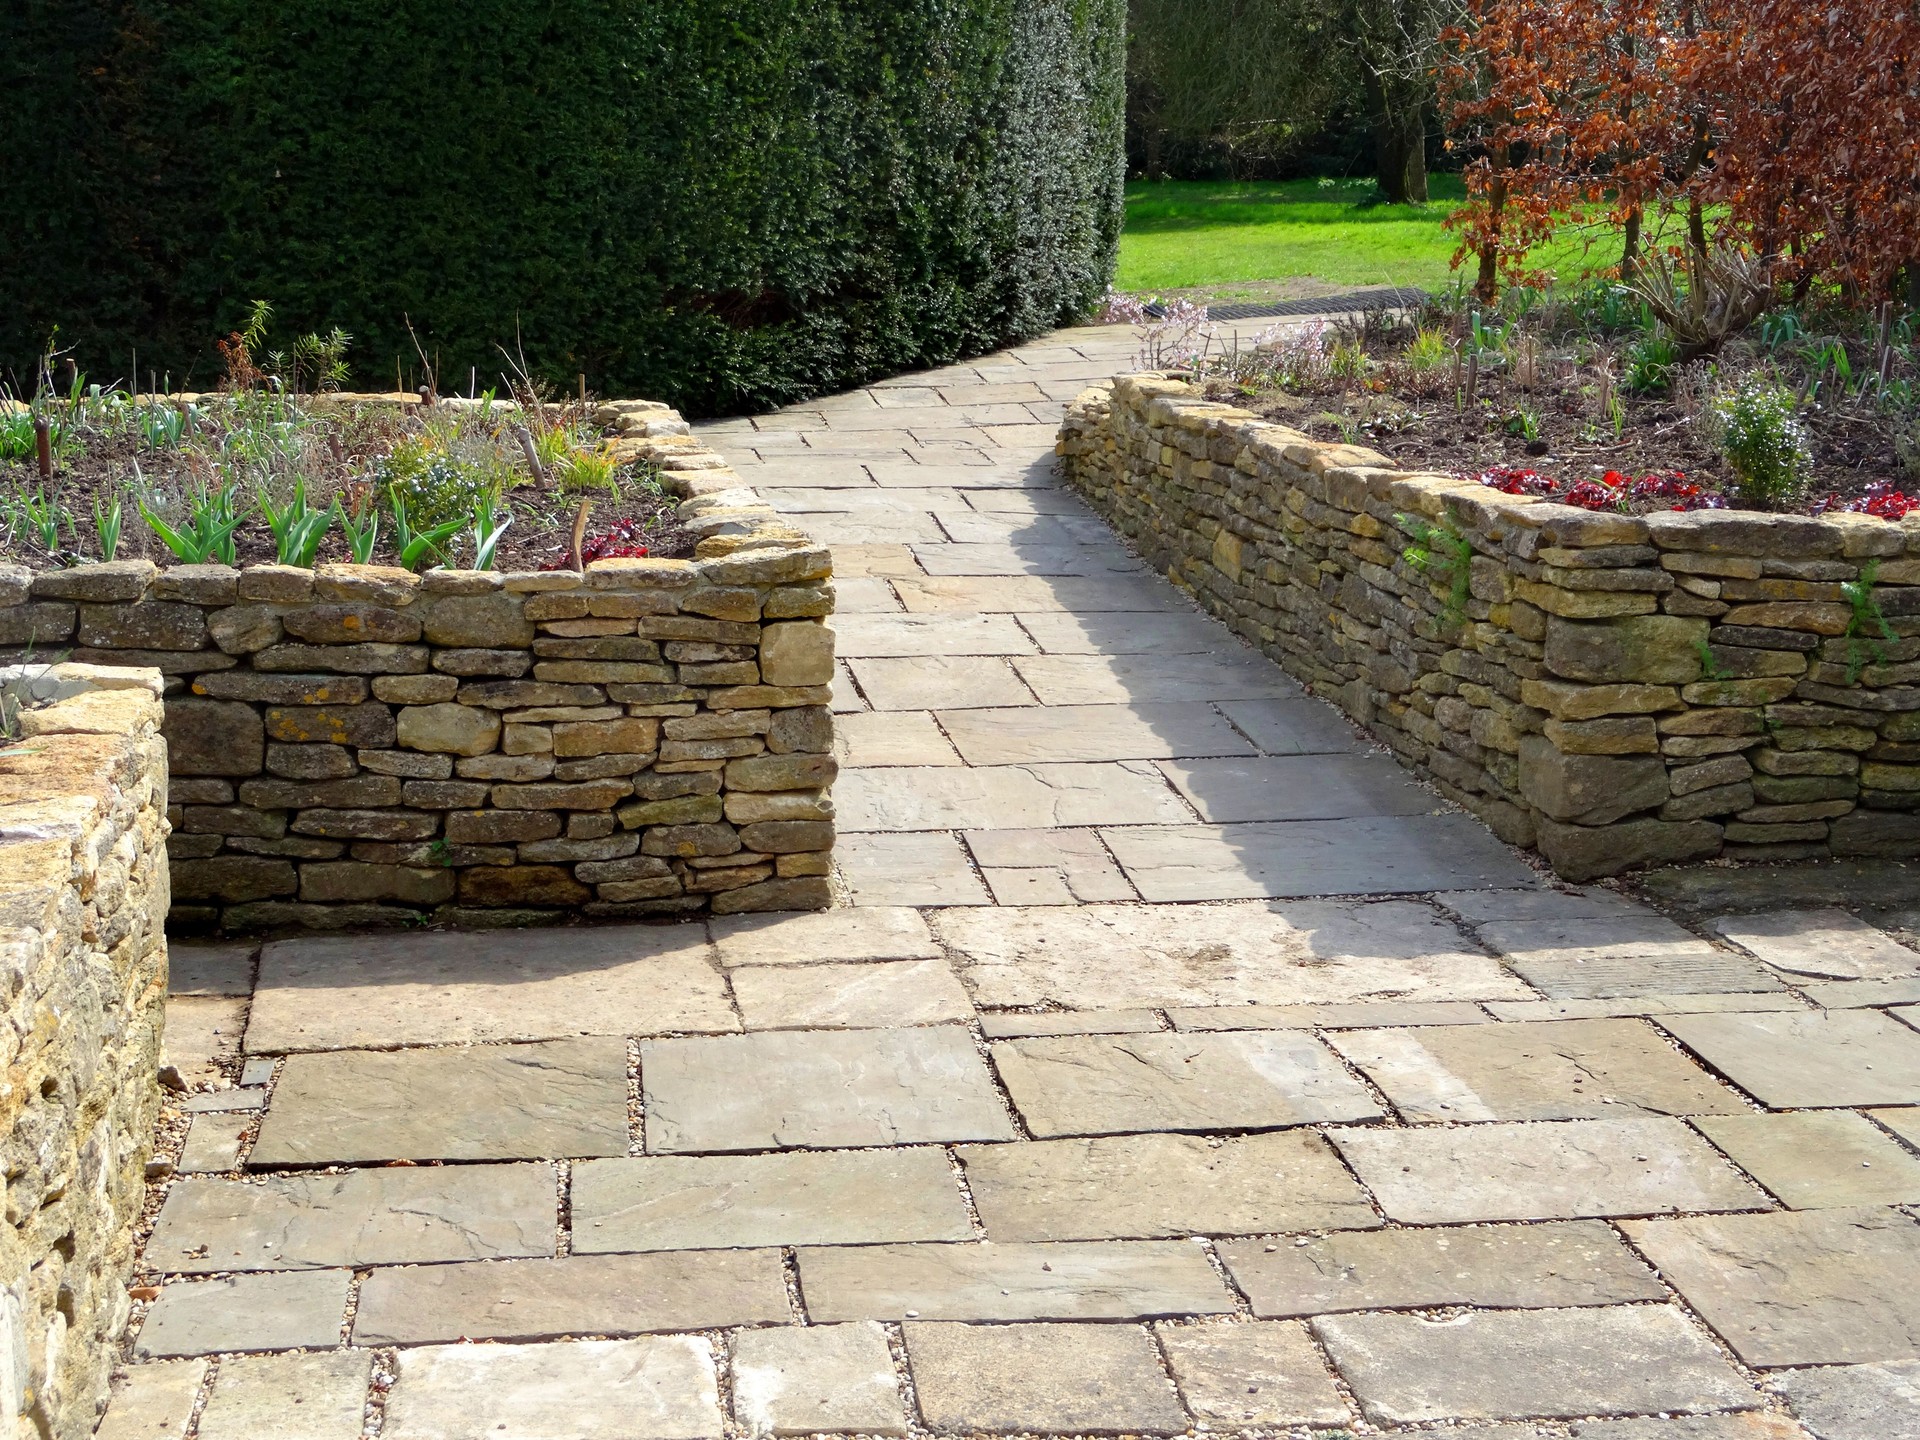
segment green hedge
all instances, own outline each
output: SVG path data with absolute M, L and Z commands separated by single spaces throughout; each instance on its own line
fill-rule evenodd
M 1085 310 L 1111 275 L 1122 203 L 1124 0 L 466 0 L 13 0 L 0 20 L 0 359 L 23 371 L 53 325 L 95 375 L 124 373 L 129 360 L 210 380 L 213 336 L 237 326 L 250 297 L 274 302 L 280 335 L 339 324 L 354 334 L 359 379 L 392 383 L 396 361 L 418 372 L 407 317 L 447 385 L 497 374 L 518 330 L 533 366 L 569 386 L 581 371 L 597 391 L 663 397 L 702 414 L 765 406 L 1025 338 Z

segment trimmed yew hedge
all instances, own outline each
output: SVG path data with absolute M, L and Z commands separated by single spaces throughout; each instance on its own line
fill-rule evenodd
M 0 249 L 9 272 L 0 314 L 0 358 L 23 374 L 53 326 L 95 375 L 123 374 L 137 345 L 141 364 L 210 380 L 213 335 L 235 327 L 252 297 L 275 303 L 279 336 L 338 324 L 353 333 L 361 380 L 392 382 L 396 359 L 417 371 L 407 317 L 447 383 L 497 374 L 518 329 L 533 366 L 570 385 L 579 371 L 602 393 L 641 393 L 704 413 L 767 405 L 1020 340 L 1084 310 L 1106 285 L 1117 241 L 1122 193 L 1124 0 L 472 0 L 456 8 L 421 0 L 15 0 L 0 22 Z

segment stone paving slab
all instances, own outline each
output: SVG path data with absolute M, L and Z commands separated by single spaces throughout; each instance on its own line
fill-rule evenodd
M 571 1198 L 574 1253 L 969 1239 L 972 1231 L 955 1176 L 943 1151 L 929 1147 L 888 1150 L 786 1153 L 748 1156 L 653 1157 L 583 1162 L 574 1168 Z
M 1424 1309 L 1454 1306 L 1539 1309 L 1615 1304 L 1664 1299 L 1666 1290 L 1609 1226 L 1596 1222 L 1558 1222 L 1529 1225 L 1358 1231 L 1271 1241 L 1231 1239 L 1218 1248 L 1236 1285 L 1248 1295 L 1256 1316 L 1297 1317 L 1377 1309 Z
M 246 1132 L 253 1122 L 253 1113 L 199 1113 L 193 1116 L 186 1141 L 176 1168 L 184 1173 L 233 1171 L 238 1165 L 239 1153 Z
M 1414 1315 L 1381 1314 L 1325 1317 L 1312 1326 L 1353 1388 L 1368 1419 L 1379 1425 L 1451 1419 L 1578 1417 L 1715 1410 L 1757 1406 L 1760 1399 L 1742 1375 L 1672 1306 L 1626 1307 L 1524 1312 L 1475 1311 L 1437 1322 Z
M 1009 542 L 917 544 L 912 549 L 925 573 L 936 576 L 1090 576 L 1137 570 L 1140 562 L 1111 544 L 1033 543 L 1018 540 Z
M 1090 1243 L 1000 1243 L 890 1245 L 798 1250 L 797 1262 L 808 1314 L 816 1321 L 932 1319 L 974 1321 L 1120 1319 L 1233 1312 L 1234 1300 L 1200 1248 L 1187 1240 L 1143 1240 Z
M 1222 626 L 1210 617 L 1187 611 L 1169 610 L 1156 613 L 1122 613 L 1085 609 L 1072 611 L 1045 609 L 1017 613 L 1020 624 L 1046 654 L 1197 654 L 1217 652 L 1222 646 Z
M 1039 1241 L 1162 1237 L 1372 1227 L 1380 1223 L 1367 1199 L 1325 1139 L 1313 1133 L 1279 1132 L 1222 1139 L 1187 1135 L 1151 1134 L 958 1147 L 969 1188 L 990 1240 Z
M 1043 829 L 969 830 L 962 835 L 998 905 L 1074 905 L 1134 901 L 1138 897 L 1096 832 L 1090 830 L 1049 828 Z
M 865 1028 L 918 1025 L 974 1018 L 974 1008 L 946 960 L 869 961 L 847 964 L 752 966 L 732 969 L 729 978 L 748 1030 L 781 1029 Z
M 1173 1324 L 1162 1322 L 1153 1327 L 1187 1407 L 1202 1424 L 1237 1429 L 1254 1426 L 1343 1425 L 1353 1418 L 1303 1324 L 1285 1322 Z
M 959 765 L 965 762 L 929 711 L 875 711 L 840 716 L 835 723 L 835 754 L 844 768 L 887 768 L 904 766 Z
M 1014 1130 L 967 1031 L 954 1025 L 914 1029 L 823 1032 L 763 1031 L 731 1038 L 654 1040 L 642 1043 L 641 1074 L 646 1112 L 647 1148 L 651 1153 L 826 1148 L 1012 1138 Z
M 1336 1129 L 1328 1133 L 1389 1218 L 1409 1224 L 1447 1224 L 1479 1221 L 1561 1219 L 1766 1208 L 1767 1200 L 1678 1119 L 1643 1118 L 1626 1120 L 1584 1120 L 1547 1124 L 1483 1124 L 1443 1129 Z
M 1012 615 L 947 613 L 903 613 L 895 615 L 835 615 L 836 653 L 849 659 L 874 657 L 1023 655 L 1037 653 L 1039 648 Z
M 1321 700 L 1301 697 L 1226 701 L 1216 704 L 1221 713 L 1265 753 L 1278 755 L 1344 753 L 1377 748 L 1333 706 Z
M 161 1047 L 161 1063 L 174 1065 L 185 1085 L 194 1086 L 222 1080 L 226 1072 L 223 1066 L 238 1057 L 250 1007 L 246 999 L 185 996 L 170 998 L 166 1007 L 166 1024 Z
M 379 1268 L 362 1285 L 353 1331 L 354 1342 L 365 1347 L 469 1340 L 536 1341 L 571 1335 L 623 1335 L 787 1322 L 791 1317 L 779 1252 L 774 1249 L 585 1256 Z
M 1417 785 L 1395 762 L 1380 756 L 1302 755 L 1248 759 L 1184 759 L 1164 761 L 1160 768 L 1205 821 L 1224 824 L 1247 822 L 1327 820 L 1369 816 L 1423 815 L 1443 809 L 1441 798 Z
M 1920 1101 L 1920 1035 L 1877 1011 L 1703 1014 L 1662 1017 L 1660 1023 L 1710 1065 L 1763 1103 L 1773 1109 L 1911 1104 Z
M 168 963 L 168 992 L 170 996 L 216 996 L 245 997 L 252 992 L 254 965 L 259 946 L 254 943 L 211 944 L 170 941 Z
M 313 937 L 265 945 L 246 1043 L 251 1053 L 458 1043 L 472 1041 L 557 1039 L 580 1034 L 723 1033 L 740 1028 L 700 927 L 616 926 L 572 929 Z
M 1304 901 L 1175 908 L 1146 905 L 1089 905 L 1072 908 L 950 910 L 930 917 L 935 933 L 954 956 L 963 980 L 979 1005 L 1017 1007 L 1053 1004 L 1080 1009 L 1247 1004 L 1335 1004 L 1359 1001 L 1525 999 L 1534 994 L 1493 960 L 1465 946 L 1458 931 L 1426 904 L 1408 901 L 1369 903 Z
M 1151 826 L 1178 825 L 1190 814 L 1149 761 L 1120 761 L 1108 763 L 1043 763 L 976 768 L 926 767 L 847 771 L 838 777 L 835 799 L 842 827 L 869 832 L 1110 825 Z
M 732 1389 L 735 1417 L 752 1437 L 839 1433 L 903 1436 L 909 1433 L 905 1407 L 884 1328 L 870 1321 L 849 1324 L 743 1330 L 733 1341 Z
M 1182 613 L 1182 603 L 1169 586 L 1151 577 L 934 577 L 916 575 L 897 578 L 892 587 L 909 613 L 947 611 L 1020 614 L 1053 613 L 1069 615 L 1077 622 L 1099 613 Z M 972 492 L 969 503 L 982 504 L 980 494 Z M 1037 492 L 1020 492 L 1022 503 Z
M 361 1351 L 316 1354 L 260 1356 L 238 1355 L 225 1358 L 195 1432 L 199 1440 L 257 1440 L 270 1435 L 275 1440 L 357 1440 L 361 1436 L 373 1357 Z
M 1040 1138 L 1148 1131 L 1247 1130 L 1380 1117 L 1380 1107 L 1322 1043 L 1306 1031 L 1042 1037 L 994 1043 L 993 1061 L 1030 1132 Z
M 945 832 L 896 832 L 861 835 L 841 832 L 835 846 L 835 862 L 855 906 L 965 906 L 994 904 L 989 890 L 978 874 L 960 838 Z
M 1816 982 L 1804 981 L 1797 986 L 1815 1005 L 1827 1009 L 1861 1008 L 1908 1005 L 1920 1001 L 1920 977 L 1900 979 Z
M 1103 837 L 1133 884 L 1147 901 L 1168 902 L 1350 894 L 1373 895 L 1420 893 L 1453 888 L 1533 885 L 1536 877 L 1476 821 L 1456 814 L 1400 817 L 1102 830 Z
M 208 1366 L 206 1360 L 192 1359 L 142 1365 L 133 1368 L 113 1390 L 108 1410 L 93 1440 L 177 1440 L 186 1433 Z
M 1643 1017 L 1677 1014 L 1755 1011 L 1806 1011 L 1809 1007 L 1790 993 L 1782 991 L 1723 994 L 1666 995 L 1542 1001 L 1488 1001 L 1485 1006 L 1496 1018 L 1505 1021 L 1533 1021 Z
M 1071 1434 L 1178 1434 L 1191 1424 L 1165 1376 L 1148 1334 L 1137 1326 L 1051 1325 L 978 1326 L 909 1322 L 905 1337 L 922 1418 L 936 1433 L 1013 1434 L 1038 1431 Z
M 204 1273 L 409 1263 L 553 1254 L 557 1205 L 554 1168 L 548 1163 L 427 1168 L 387 1168 L 341 1173 L 272 1177 L 256 1182 L 188 1178 L 171 1186 L 144 1252 L 144 1269 L 162 1273 Z
M 243 1274 L 202 1281 L 177 1281 L 165 1286 L 147 1314 L 132 1350 L 138 1359 L 191 1356 L 229 1351 L 329 1348 L 338 1344 L 352 1276 L 346 1269 L 257 1274 Z
M 619 1037 L 594 1037 L 532 1044 L 403 1051 L 341 1051 L 296 1054 L 287 1058 L 249 1162 L 254 1169 L 390 1160 L 503 1160 L 619 1155 L 627 1151 L 627 1046 Z
M 994 1011 L 982 1013 L 979 1018 L 982 1033 L 987 1040 L 1063 1035 L 1145 1033 L 1163 1029 L 1155 1012 L 1145 1009 L 1105 1011 L 1050 1011 L 1040 1012 Z M 1272 1028 L 1264 1025 L 1249 1028 Z
M 1920 1226 L 1897 1209 L 1861 1208 L 1626 1222 L 1627 1235 L 1745 1362 L 1758 1367 L 1920 1359 Z
M 724 1429 L 712 1353 L 707 1341 L 694 1335 L 540 1345 L 447 1345 L 400 1351 L 394 1366 L 398 1376 L 388 1399 L 382 1440 L 468 1440 L 496 1434 L 522 1440 L 718 1440 Z
M 1865 1118 L 1854 1113 L 1805 1111 L 1785 1114 L 1712 1116 L 1695 1119 L 1696 1126 L 1743 1170 L 1791 1208 L 1802 1209 L 1920 1203 L 1920 1160 Z
M 999 709 L 969 709 L 937 713 L 938 721 L 969 765 L 983 766 L 1055 761 L 1104 761 L 1186 756 L 1252 756 L 1253 746 L 1209 706 L 1191 701 L 1126 705 L 1072 705 Z
M 1134 655 L 1051 655 L 1015 658 L 1013 666 L 1042 702 L 1049 705 L 1116 704 L 1203 700 L 1213 701 L 1300 697 L 1300 687 L 1275 666 L 1259 657 L 1227 650 L 1212 654 Z
M 1640 1020 L 1599 1020 L 1438 1027 L 1415 1032 L 1399 1028 L 1336 1033 L 1329 1042 L 1384 1092 L 1405 1120 L 1418 1122 L 1507 1121 L 1621 1117 L 1626 1114 L 1711 1115 L 1743 1113 L 1747 1107 L 1740 1096 L 1679 1053 L 1658 1032 Z
M 1715 1414 L 1612 1420 L 1576 1421 L 1564 1428 L 1559 1423 L 1452 1426 L 1441 1432 L 1450 1440 L 1562 1440 L 1563 1435 L 1575 1440 L 1821 1440 L 1783 1414 L 1753 1411 Z
M 1037 700 L 1004 657 L 930 656 L 920 657 L 863 659 L 850 662 L 849 668 L 875 711 L 914 711 L 1035 705 Z
M 1920 1362 L 1904 1362 L 1785 1371 L 1769 1377 L 1769 1387 L 1786 1396 L 1794 1411 L 1814 1427 L 1821 1440 L 1920 1440 Z
M 1920 975 L 1920 953 L 1909 949 L 1845 911 L 1834 908 L 1811 910 L 1790 910 L 1751 915 L 1726 916 L 1712 922 L 1712 929 L 1764 962 L 1790 974 L 1830 980 L 1884 979 Z
M 711 918 L 708 923 L 722 967 L 937 958 L 941 954 L 922 915 L 912 908 L 840 908 L 814 913 L 754 914 Z
M 1782 990 L 1786 987 L 1776 973 L 1750 958 L 1721 950 L 1661 916 L 1497 921 L 1479 926 L 1481 940 L 1504 955 L 1514 970 L 1554 999 Z
M 1167 1013 L 1176 1030 L 1191 1032 L 1300 1028 L 1363 1029 L 1383 1026 L 1404 1027 L 1487 1024 L 1489 1016 L 1481 1006 L 1463 1001 L 1393 1001 L 1389 1000 L 1320 1005 L 1254 1005 L 1170 1008 Z

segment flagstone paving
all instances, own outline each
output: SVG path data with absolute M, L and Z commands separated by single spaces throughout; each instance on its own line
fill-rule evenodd
M 1701 871 L 1619 888 L 1556 885 L 1133 558 L 1051 473 L 1052 426 L 1083 383 L 1132 366 L 1131 331 L 1083 331 L 703 432 L 772 503 L 835 544 L 840 634 L 837 883 L 848 903 L 827 913 L 547 931 L 346 935 L 175 949 L 167 1055 L 190 1094 L 172 1097 L 151 1234 L 106 1440 L 753 1440 L 770 1435 L 1253 1434 L 1263 1440 L 1446 1435 L 1451 1440 L 1920 1440 L 1920 887 L 1896 866 Z

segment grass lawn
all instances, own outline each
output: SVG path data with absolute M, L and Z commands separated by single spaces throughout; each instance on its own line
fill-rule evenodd
M 1116 288 L 1127 291 L 1200 290 L 1228 297 L 1246 283 L 1309 278 L 1340 288 L 1393 284 L 1438 289 L 1448 284 L 1455 239 L 1440 228 L 1443 219 L 1465 195 L 1457 175 L 1432 176 L 1430 203 L 1422 208 L 1358 202 L 1372 188 L 1349 185 L 1326 188 L 1313 179 L 1279 182 L 1129 182 Z M 1578 236 L 1555 241 L 1537 262 L 1571 281 L 1602 256 L 1588 258 Z

